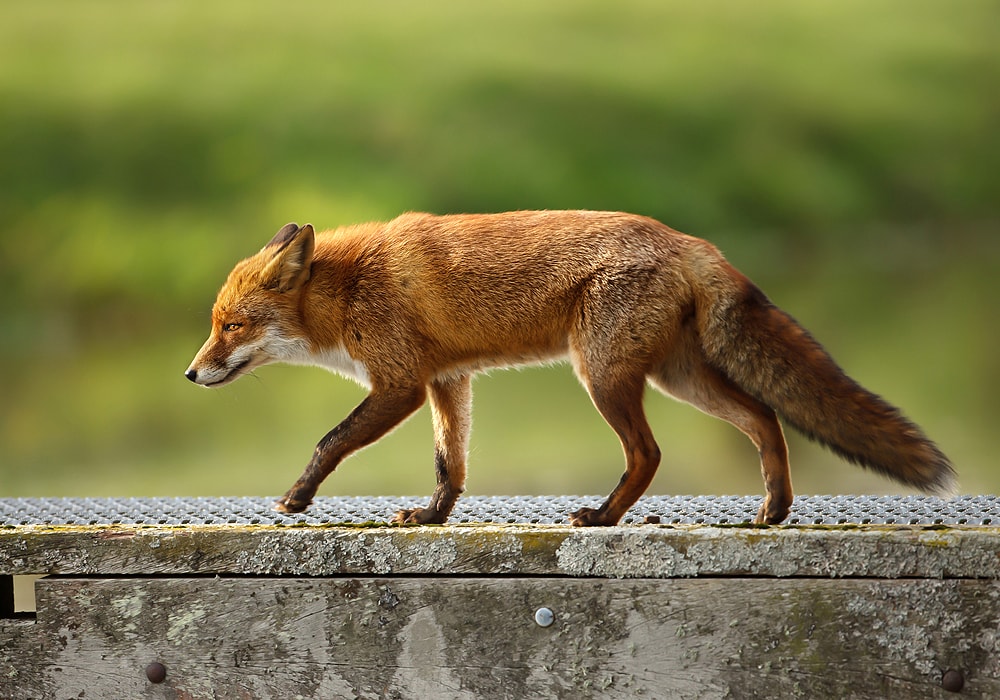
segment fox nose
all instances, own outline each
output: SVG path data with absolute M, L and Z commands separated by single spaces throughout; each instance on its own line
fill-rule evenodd
M 192 368 L 187 370 L 184 374 L 186 378 L 193 382 L 197 382 L 197 370 Z

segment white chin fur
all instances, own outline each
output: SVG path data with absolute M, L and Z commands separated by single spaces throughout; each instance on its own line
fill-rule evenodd
M 200 385 L 211 387 L 227 384 L 259 366 L 276 362 L 298 365 L 318 366 L 337 373 L 370 388 L 371 384 L 369 372 L 364 363 L 351 357 L 342 345 L 313 352 L 305 339 L 288 339 L 273 329 L 269 329 L 251 348 L 242 348 L 238 356 L 229 356 L 224 367 L 210 368 L 197 367 L 197 357 L 191 368 L 197 371 L 195 382 Z
M 364 363 L 351 357 L 344 347 L 340 346 L 322 349 L 318 351 L 311 351 L 304 341 L 288 343 L 286 348 L 288 352 L 278 360 L 291 364 L 318 366 L 356 381 L 369 389 L 371 385 L 369 373 Z

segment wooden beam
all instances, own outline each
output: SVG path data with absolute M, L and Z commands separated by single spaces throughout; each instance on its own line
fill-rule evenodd
M 0 697 L 213 698 L 303 697 L 550 698 L 731 697 L 829 698 L 947 697 L 941 683 L 946 670 L 960 673 L 968 697 L 1000 697 L 1000 583 L 975 580 L 632 579 L 414 578 L 257 579 L 208 577 L 167 579 L 46 578 L 38 583 L 39 617 L 35 626 L 0 626 L 0 649 L 20 649 L 16 665 L 0 650 Z M 554 623 L 542 628 L 533 619 L 541 606 L 553 611 Z M 152 663 L 162 664 L 163 682 L 154 686 L 145 670 Z

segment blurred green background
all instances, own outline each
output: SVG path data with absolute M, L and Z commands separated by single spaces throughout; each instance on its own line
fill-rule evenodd
M 318 369 L 270 367 L 219 391 L 194 388 L 181 374 L 207 333 L 213 295 L 235 261 L 256 251 L 288 220 L 328 227 L 420 210 L 442 213 L 535 208 L 589 208 L 637 211 L 714 242 L 779 304 L 806 325 L 856 379 L 903 408 L 955 460 L 964 493 L 997 491 L 998 342 L 997 314 L 1000 262 L 1000 10 L 992 0 L 698 2 L 563 0 L 470 3 L 444 0 L 331 2 L 11 0 L 0 5 L 0 496 L 279 495 L 295 480 L 318 439 L 364 397 L 361 388 Z M 622 471 L 621 450 L 566 366 L 493 373 L 477 380 L 469 493 L 607 493 Z M 761 493 L 755 449 L 737 430 L 649 391 L 647 409 L 665 457 L 653 493 Z M 400 430 L 343 464 L 321 494 L 429 494 L 434 482 L 430 420 L 426 406 Z M 899 487 L 844 463 L 789 433 L 797 492 L 897 492 Z

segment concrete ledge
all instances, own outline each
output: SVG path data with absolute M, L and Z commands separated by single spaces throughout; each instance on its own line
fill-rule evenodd
M 558 526 L 471 525 L 428 527 L 252 526 L 186 526 L 168 527 L 72 526 L 59 527 L 23 526 L 0 529 L 0 574 L 121 575 L 195 575 L 216 574 L 276 576 L 384 575 L 498 575 L 630 578 L 683 578 L 705 576 L 919 578 L 1000 578 L 1000 527 L 899 526 L 821 526 L 725 527 L 648 525 L 587 529 Z

